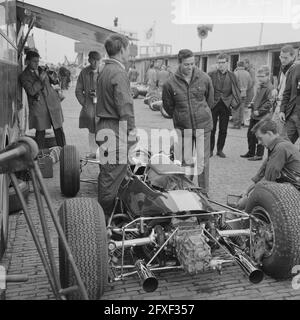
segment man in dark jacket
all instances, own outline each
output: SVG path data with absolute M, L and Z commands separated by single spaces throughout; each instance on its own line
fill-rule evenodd
M 63 125 L 63 115 L 59 95 L 50 84 L 53 84 L 48 72 L 38 65 L 40 57 L 38 53 L 34 51 L 29 51 L 26 56 L 26 60 L 27 66 L 20 76 L 20 81 L 27 94 L 29 107 L 29 129 L 36 129 L 36 139 L 39 149 L 44 149 L 45 145 L 45 130 L 53 127 L 57 143 L 58 146 L 63 147 L 65 144 L 65 135 L 62 127 Z
M 215 145 L 215 136 L 218 119 L 219 119 L 219 133 L 217 145 L 217 155 L 222 158 L 225 158 L 226 156 L 223 151 L 227 135 L 228 126 L 231 109 L 237 109 L 241 103 L 240 92 L 237 81 L 236 76 L 232 72 L 228 70 L 228 64 L 229 58 L 227 54 L 219 54 L 217 58 L 217 70 L 211 72 L 209 75 L 211 77 L 214 90 L 214 102 L 212 110 L 213 124 L 213 129 L 211 135 L 211 155 L 212 157 Z
M 266 119 L 257 123 L 252 129 L 258 140 L 262 145 L 268 149 L 268 157 L 264 162 L 252 180 L 254 182 L 242 196 L 242 198 L 238 204 L 238 208 L 241 210 L 245 209 L 250 193 L 254 190 L 255 184 L 263 180 L 281 183 L 288 182 L 294 185 L 300 191 L 300 154 L 296 147 L 289 141 L 284 138 L 279 136 L 276 122 Z
M 264 146 L 259 143 L 255 135 L 252 131 L 253 127 L 260 121 L 264 118 L 268 116 L 271 118 L 273 103 L 272 93 L 273 87 L 270 81 L 270 71 L 268 66 L 261 66 L 257 72 L 257 77 L 259 84 L 255 95 L 250 105 L 251 109 L 251 115 L 250 122 L 247 135 L 248 143 L 248 152 L 240 157 L 247 158 L 251 161 L 258 161 L 263 159 L 264 150 Z
M 170 76 L 163 86 L 162 101 L 163 99 L 163 106 L 167 113 L 173 118 L 174 128 L 177 129 L 177 134 L 181 136 L 184 143 L 175 147 L 175 155 L 178 160 L 183 158 L 182 164 L 187 167 L 190 167 L 190 174 L 194 165 L 193 157 L 193 153 L 196 153 L 198 182 L 204 193 L 208 193 L 209 183 L 209 168 L 210 146 L 210 135 L 213 125 L 211 112 L 211 108 L 213 104 L 214 91 L 212 85 L 211 80 L 207 74 L 199 70 L 195 65 L 195 58 L 193 52 L 189 50 L 181 50 L 178 55 L 179 67 L 175 74 Z
M 98 119 L 96 125 L 96 140 L 100 147 L 100 158 L 99 195 L 100 203 L 107 218 L 112 212 L 116 196 L 120 185 L 125 177 L 127 172 L 127 156 L 128 144 L 136 142 L 135 131 L 135 118 L 133 106 L 133 101 L 130 88 L 130 82 L 124 64 L 128 63 L 129 55 L 129 40 L 124 36 L 116 34 L 109 37 L 106 41 L 105 46 L 109 59 L 105 59 L 105 64 L 98 79 L 98 88 L 97 86 L 98 101 L 96 107 L 96 116 Z
M 292 143 L 296 142 L 300 135 L 300 64 L 296 64 L 291 67 L 287 75 L 285 91 L 284 90 L 282 101 L 280 108 L 280 112 L 279 117 L 281 121 L 285 122 L 285 130 L 288 137 Z
M 89 58 L 88 60 L 90 65 L 85 68 L 81 71 L 79 76 L 77 82 L 75 93 L 77 100 L 81 104 L 82 108 L 79 118 L 79 128 L 87 128 L 89 131 L 88 141 L 89 143 L 90 158 L 95 158 L 96 154 L 97 146 L 95 142 L 95 111 L 97 100 L 97 80 L 99 76 L 100 72 L 100 64 L 101 56 L 99 52 L 95 51 L 91 51 L 89 54 Z

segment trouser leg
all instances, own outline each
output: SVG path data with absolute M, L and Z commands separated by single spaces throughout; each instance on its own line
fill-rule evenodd
M 217 151 L 223 151 L 223 149 L 225 145 L 227 134 L 228 127 L 229 121 L 230 113 L 228 109 L 224 103 L 222 101 L 222 105 L 220 109 L 219 126 L 219 133 L 217 145 Z
M 104 211 L 106 217 L 110 216 L 112 212 L 118 192 L 118 190 L 122 182 L 126 175 L 127 171 L 127 165 L 123 165 L 113 164 L 115 165 L 108 164 L 100 165 L 100 169 L 99 186 L 98 184 L 99 201 Z
M 215 145 L 215 137 L 217 125 L 219 113 L 218 112 L 219 109 L 218 104 L 212 109 L 213 126 L 213 130 L 211 132 L 210 140 L 210 144 L 211 152 L 213 152 Z
M 66 144 L 65 135 L 62 127 L 60 128 L 54 129 L 55 138 L 56 138 L 57 145 L 63 148 Z
M 256 120 L 252 119 L 250 119 L 249 127 L 248 130 L 247 134 L 248 144 L 248 151 L 249 155 L 253 156 L 255 155 L 256 143 L 257 140 L 254 133 L 252 133 L 252 129 L 255 125 L 257 122 Z
M 36 140 L 37 143 L 40 150 L 44 149 L 45 147 L 45 130 L 36 130 L 35 136 Z
M 201 129 L 202 133 L 200 136 L 196 134 L 196 139 L 197 161 L 198 184 L 198 185 L 201 189 L 202 187 L 203 192 L 207 194 L 209 191 L 209 172 L 210 150 L 210 131 L 206 131 L 202 130 Z

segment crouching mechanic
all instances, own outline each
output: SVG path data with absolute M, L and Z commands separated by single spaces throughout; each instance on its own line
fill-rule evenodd
M 263 120 L 258 123 L 252 129 L 260 143 L 264 145 L 268 150 L 268 157 L 263 164 L 257 173 L 252 179 L 255 184 L 250 186 L 238 204 L 238 209 L 243 210 L 246 206 L 248 198 L 254 188 L 256 183 L 263 180 L 277 182 L 281 183 L 288 182 L 294 185 L 300 191 L 300 153 L 294 145 L 288 140 L 279 136 L 276 122 L 269 120 Z
M 127 73 L 125 69 L 125 65 L 128 61 L 129 57 L 129 40 L 124 36 L 116 34 L 109 37 L 105 42 L 105 46 L 109 59 L 105 59 L 105 64 L 102 71 L 99 76 L 97 85 L 98 101 L 96 107 L 96 140 L 99 146 L 100 157 L 99 194 L 99 201 L 105 213 L 106 219 L 111 215 L 119 188 L 126 175 L 128 166 L 127 161 L 127 155 L 130 148 L 136 142 L 135 129 L 135 118 L 129 80 Z

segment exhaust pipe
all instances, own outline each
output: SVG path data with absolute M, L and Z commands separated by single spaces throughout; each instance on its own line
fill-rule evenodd
M 249 257 L 246 256 L 240 249 L 236 248 L 235 249 L 235 253 L 233 256 L 235 260 L 237 263 L 248 277 L 249 281 L 254 284 L 258 284 L 259 283 L 263 280 L 264 276 L 264 275 L 263 271 L 259 269 L 255 266 L 253 264 Z
M 251 258 L 246 255 L 241 249 L 229 243 L 228 242 L 225 238 L 221 237 L 218 242 L 223 245 L 228 251 L 228 252 L 234 259 L 248 277 L 249 281 L 254 284 L 258 284 L 259 283 L 263 280 L 264 276 L 264 275 L 263 271 L 259 269 L 255 266 L 251 260 Z
M 150 269 L 148 268 L 143 260 L 138 260 L 135 264 L 136 269 L 140 279 L 141 279 L 142 283 L 142 286 L 145 292 L 153 292 L 157 289 L 158 285 L 158 281 L 157 279 Z

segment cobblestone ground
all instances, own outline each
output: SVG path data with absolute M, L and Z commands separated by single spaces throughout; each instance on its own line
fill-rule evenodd
M 292 290 L 291 280 L 283 281 L 277 281 L 266 276 L 263 282 L 256 285 L 250 284 L 238 266 L 234 265 L 225 266 L 221 275 L 215 272 L 210 272 L 193 276 L 186 275 L 182 272 L 161 272 L 159 276 L 159 286 L 157 291 L 153 293 L 146 293 L 141 289 L 139 281 L 135 276 L 125 281 L 117 282 L 107 286 L 103 299 L 108 300 L 120 300 L 124 299 L 137 300 L 151 300 L 174 299 L 186 300 L 199 299 L 300 299 L 300 290 Z M 8 269 L 10 274 L 18 273 L 25 273 L 29 275 L 29 282 L 20 284 L 9 284 L 6 293 L 6 299 L 10 300 L 49 299 L 54 299 L 51 289 L 23 215 L 10 215 L 10 236 L 8 250 L 2 262 Z M 246 152 L 246 129 L 239 130 L 229 130 L 226 146 L 224 151 L 228 156 L 225 160 L 215 156 L 211 159 L 210 182 L 210 199 L 226 204 L 227 194 L 240 194 L 249 184 L 250 180 L 262 162 L 251 163 L 238 156 Z M 65 117 L 65 130 L 68 144 L 76 145 L 82 155 L 88 151 L 86 130 L 78 130 L 78 119 L 80 108 L 74 96 L 74 87 L 66 93 L 66 100 L 62 103 Z M 147 129 L 154 128 L 172 128 L 172 122 L 163 118 L 159 112 L 154 112 L 144 105 L 142 99 L 136 99 L 135 108 L 138 127 Z M 53 208 L 57 212 L 64 199 L 60 192 L 59 181 L 59 163 L 54 166 L 54 178 L 45 180 L 51 196 Z M 97 190 L 95 185 L 82 183 L 79 197 L 88 197 L 97 198 Z M 97 174 L 97 166 L 87 165 L 83 171 L 82 178 L 95 178 Z M 29 208 L 35 224 L 39 221 L 33 194 L 30 194 Z M 57 238 L 52 223 L 48 223 L 51 234 L 51 241 L 54 246 L 56 260 L 58 260 Z M 40 226 L 37 231 L 42 234 Z

